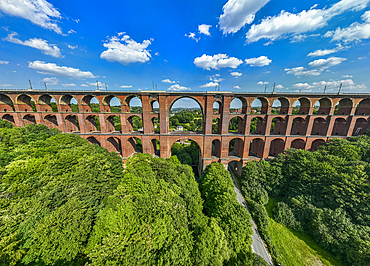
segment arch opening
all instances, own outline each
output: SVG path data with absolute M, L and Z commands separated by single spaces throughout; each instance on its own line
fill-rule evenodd
M 368 128 L 368 121 L 366 119 L 362 118 L 358 118 L 356 121 L 353 131 L 352 136 L 358 136 L 364 134 Z
M 20 111 L 29 112 L 36 112 L 36 108 L 35 101 L 30 96 L 25 94 L 22 94 L 17 97 L 17 99 L 18 107 Z
M 87 140 L 92 144 L 96 144 L 100 146 L 101 146 L 100 140 L 99 142 L 95 137 L 90 136 L 92 137 L 88 137 Z
M 122 155 L 121 144 L 121 140 L 119 138 L 115 137 L 109 137 L 106 142 L 106 145 L 109 152 L 115 152 L 120 155 Z
M 213 104 L 213 114 L 220 114 L 221 112 L 222 106 L 221 108 L 222 104 L 220 100 L 216 100 Z
M 128 132 L 138 132 L 143 133 L 143 123 L 142 118 L 136 115 L 133 115 L 128 118 L 128 124 L 127 122 L 128 128 Z
M 179 160 L 181 163 L 190 165 L 194 167 L 197 167 L 199 163 L 199 159 L 201 158 L 201 151 L 200 147 L 196 141 L 189 139 L 185 139 L 187 140 L 177 140 L 171 147 L 171 156 L 176 155 Z
M 95 115 L 90 115 L 86 117 L 86 124 L 85 122 L 86 128 L 86 132 L 92 132 L 99 131 L 101 130 L 100 125 L 99 117 Z
M 212 151 L 211 156 L 212 154 L 212 159 L 216 159 L 221 157 L 221 141 L 217 139 L 216 139 L 212 141 Z
M 229 122 L 228 133 L 237 134 L 243 134 L 244 128 L 244 120 L 240 117 L 232 117 Z
M 267 114 L 268 110 L 269 103 L 267 99 L 262 97 L 258 97 L 252 102 L 251 107 L 251 113 L 254 114 Z
M 91 95 L 87 95 L 82 98 L 82 102 L 81 107 L 83 112 L 89 112 L 100 113 L 100 103 L 98 99 L 95 96 Z
M 350 115 L 351 111 L 353 107 L 353 103 L 352 99 L 348 98 L 342 98 L 335 107 L 334 115 Z
M 160 122 L 159 118 L 155 117 L 153 117 L 152 120 L 152 125 L 153 129 L 152 132 L 156 133 L 160 133 Z
M 79 132 L 80 130 L 80 128 L 77 116 L 75 115 L 69 115 L 65 117 L 65 122 L 66 132 Z
M 106 123 L 107 128 L 107 132 L 121 132 L 121 120 L 119 116 L 115 115 L 110 115 L 107 119 L 107 125 Z
M 38 109 L 42 112 L 58 112 L 56 101 L 51 95 L 47 94 L 44 94 L 40 96 L 38 100 Z
M 153 153 L 154 156 L 160 157 L 160 141 L 157 139 L 152 139 L 151 141 Z
M 232 157 L 236 157 L 243 158 L 244 145 L 244 141 L 242 139 L 238 138 L 234 138 L 229 141 L 229 152 L 228 154 L 229 158 Z
M 44 117 L 44 122 L 47 127 L 52 128 L 58 128 L 58 126 L 57 117 L 54 115 L 48 115 Z
M 221 134 L 221 120 L 218 118 L 214 118 L 212 121 L 212 133 L 215 134 Z
M 325 142 L 325 141 L 321 139 L 316 139 L 318 140 L 313 141 L 311 145 L 310 151 L 316 151 L 319 147 L 320 146 L 324 144 Z
M 356 115 L 370 115 L 370 98 L 366 98 L 368 99 L 364 99 L 358 104 L 356 112 Z
M 306 134 L 307 126 L 306 120 L 301 117 L 298 117 L 294 119 L 292 123 L 291 131 L 290 135 L 304 135 Z
M 293 114 L 309 114 L 310 109 L 311 105 L 311 101 L 307 98 L 303 97 L 300 97 L 293 105 L 292 115 Z
M 59 111 L 66 112 L 71 112 L 78 113 L 79 111 L 79 106 L 78 102 L 75 97 L 74 97 L 71 95 L 63 95 L 60 100 L 60 106 L 61 110 Z
M 265 143 L 261 138 L 255 138 L 251 141 L 250 146 L 249 153 L 249 157 L 247 158 L 254 159 L 261 159 L 263 156 L 264 149 Z
M 10 97 L 4 94 L 0 94 L 0 111 L 5 112 L 10 112 L 15 111 L 13 102 Z
M 155 100 L 151 102 L 152 113 L 159 113 L 159 104 L 157 100 Z
M 130 157 L 135 154 L 138 153 L 143 152 L 142 143 L 141 139 L 136 137 L 130 137 L 127 141 L 127 145 L 126 145 L 128 157 Z
M 314 106 L 313 112 L 314 116 L 315 114 L 322 115 L 328 115 L 330 114 L 330 110 L 332 106 L 332 103 L 330 99 L 328 98 L 321 98 L 316 102 Z
M 288 99 L 283 97 L 280 97 L 274 101 L 272 105 L 271 114 L 288 114 L 290 105 L 290 103 Z
M 250 130 L 250 134 L 259 134 L 263 135 L 265 131 L 266 124 L 265 120 L 261 117 L 254 117 L 251 121 Z
M 271 141 L 270 146 L 269 155 L 272 156 L 276 157 L 279 154 L 283 152 L 284 152 L 285 142 L 281 139 L 275 139 Z
M 15 125 L 15 123 L 13 115 L 7 114 L 6 114 L 2 116 L 2 119 L 7 121 L 13 124 L 14 127 Z
M 316 118 L 314 121 L 312 129 L 311 135 L 318 135 L 325 136 L 326 134 L 327 128 L 327 124 L 325 119 L 321 118 Z
M 108 95 L 110 96 L 106 96 L 103 101 L 103 108 L 102 106 L 100 107 L 104 109 L 105 110 L 101 110 L 104 112 L 119 113 L 121 113 L 121 103 L 119 99 L 116 96 L 112 95 Z
M 245 114 L 246 110 L 246 105 L 247 107 L 246 100 L 243 98 L 235 98 L 231 101 L 230 106 L 229 114 Z
M 204 130 L 203 129 L 204 120 L 203 117 L 203 111 L 202 107 L 198 101 L 192 98 L 188 97 L 180 97 L 173 101 L 170 107 L 169 114 L 170 114 L 169 121 L 170 121 L 169 126 L 170 126 L 169 130 L 178 132 L 181 131 L 190 131 L 193 133 L 202 134 Z
M 335 119 L 335 121 L 334 126 L 332 132 L 331 136 L 345 136 L 347 135 L 347 131 L 348 127 L 347 124 L 347 120 L 343 118 L 339 118 Z
M 304 150 L 306 145 L 306 142 L 301 139 L 297 139 L 293 140 L 291 144 L 291 148 Z
M 281 135 L 285 135 L 286 129 L 286 124 L 285 119 L 284 119 L 280 117 L 274 117 L 272 121 L 270 130 L 270 134 Z
M 23 120 L 25 124 L 36 124 L 36 120 L 34 115 L 28 114 L 24 116 L 23 119 Z
M 135 96 L 134 96 L 127 98 L 127 104 L 129 108 L 130 112 L 129 110 L 130 113 L 142 114 L 142 103 L 141 99 Z

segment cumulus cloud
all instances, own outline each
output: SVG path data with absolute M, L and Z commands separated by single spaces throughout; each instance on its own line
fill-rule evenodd
M 14 85 L 10 84 L 0 84 L 0 87 L 11 87 Z
M 279 38 L 283 38 L 300 34 L 318 29 L 324 27 L 331 18 L 349 10 L 358 11 L 366 8 L 370 0 L 342 0 L 327 9 L 315 9 L 316 5 L 309 10 L 304 10 L 297 14 L 290 13 L 283 10 L 279 15 L 263 19 L 260 24 L 252 25 L 246 35 L 247 42 L 252 43 L 264 38 L 273 41 Z
M 261 85 L 266 85 L 270 83 L 268 82 L 264 82 L 260 81 L 256 84 Z
M 237 85 L 233 87 L 236 89 L 240 89 L 241 88 Z
M 202 88 L 206 88 L 213 87 L 213 88 L 219 85 L 218 83 L 214 82 L 210 82 L 206 84 L 199 86 Z
M 342 84 L 342 89 L 345 90 L 363 90 L 367 89 L 367 86 L 363 84 L 357 84 L 351 79 L 346 79 L 342 80 L 337 80 L 323 81 L 311 83 L 314 84 L 312 85 L 318 87 L 322 87 L 326 86 L 328 88 L 330 87 L 335 88 L 339 88 L 340 84 Z
M 38 73 L 43 74 L 49 74 L 59 76 L 76 79 L 87 78 L 95 78 L 95 76 L 89 71 L 82 71 L 79 69 L 63 66 L 58 66 L 54 63 L 46 63 L 43 61 L 36 60 L 38 61 L 30 62 L 28 67 L 34 69 L 38 70 Z
M 1 61 L 0 59 L 0 64 L 9 64 L 9 61 Z
M 67 84 L 62 84 L 63 87 L 74 87 L 77 85 L 73 83 L 69 83 Z
M 132 88 L 132 85 L 120 85 L 122 86 L 118 86 L 121 88 Z
M 237 58 L 233 57 L 229 57 L 228 55 L 224 54 L 219 54 L 211 56 L 204 54 L 200 57 L 198 57 L 194 59 L 194 64 L 198 67 L 209 70 L 212 68 L 217 70 L 217 69 L 229 67 L 232 68 L 237 68 L 243 61 Z
M 67 44 L 67 46 L 68 48 L 73 50 L 79 47 L 77 46 L 78 45 L 74 46 Z
M 118 62 L 124 65 L 132 63 L 144 63 L 150 60 L 151 55 L 147 49 L 153 39 L 149 40 L 144 40 L 143 43 L 138 43 L 132 39 L 124 33 L 119 33 L 118 36 L 114 36 L 109 38 L 107 42 L 102 45 L 109 49 L 101 53 L 100 58 L 104 59 L 111 62 Z
M 190 34 L 185 34 L 185 36 L 196 41 L 197 42 L 201 39 L 199 38 L 194 37 L 196 36 L 195 33 L 191 32 L 188 33 Z
M 209 36 L 211 35 L 209 31 L 210 27 L 212 27 L 211 25 L 201 24 L 202 25 L 198 25 L 198 29 L 199 33 Z
M 293 88 L 301 90 L 310 90 L 315 87 L 311 85 L 310 85 L 307 83 L 296 83 L 298 84 L 293 84 L 292 87 Z
M 161 81 L 164 83 L 170 83 L 171 84 L 176 83 L 176 81 L 172 81 L 169 79 L 165 79 Z
M 255 58 L 245 59 L 246 64 L 247 64 L 253 67 L 260 67 L 268 65 L 272 62 L 272 60 L 265 56 L 261 56 L 257 58 Z
M 187 87 L 181 86 L 178 84 L 174 84 L 176 85 L 172 85 L 166 90 L 169 91 L 182 91 L 191 90 L 191 89 Z
M 219 21 L 220 28 L 223 32 L 223 34 L 234 33 L 238 31 L 246 24 L 250 24 L 254 21 L 255 15 L 259 10 L 269 2 L 269 0 L 229 0 L 223 7 L 223 14 L 220 16 Z
M 361 24 L 357 22 L 351 24 L 349 27 L 341 29 L 339 26 L 335 31 L 329 31 L 323 36 L 326 37 L 332 37 L 331 41 L 342 41 L 346 43 L 353 41 L 359 41 L 363 39 L 367 39 L 370 38 L 370 11 L 366 11 L 361 17 L 364 21 L 365 22 Z
M 323 71 L 331 67 L 339 64 L 348 59 L 344 58 L 336 57 L 331 57 L 327 59 L 321 59 L 315 60 L 311 62 L 308 64 L 311 69 L 303 68 L 305 67 L 285 68 L 284 70 L 287 74 L 291 74 L 295 76 L 317 76 L 321 75 Z
M 43 81 L 44 82 L 48 85 L 57 85 L 59 81 L 59 79 L 55 77 L 50 77 L 52 78 L 44 78 Z
M 0 10 L 4 13 L 9 15 L 23 18 L 28 20 L 35 24 L 44 28 L 52 30 L 59 34 L 62 34 L 60 27 L 56 24 L 55 19 L 60 19 L 61 15 L 59 11 L 50 3 L 44 0 L 0 0 Z
M 343 78 L 353 78 L 353 76 L 351 75 L 342 75 Z
M 284 87 L 285 86 L 278 84 L 280 85 L 276 85 L 276 89 L 283 89 Z
M 218 83 L 219 82 L 223 81 L 225 79 L 220 78 L 220 74 L 215 74 L 211 76 L 210 75 L 210 80 Z
M 308 54 L 307 56 L 313 57 L 320 56 L 324 56 L 330 54 L 335 53 L 337 52 L 345 49 L 349 47 L 345 47 L 339 44 L 336 48 L 331 49 L 317 50 Z
M 236 78 L 237 78 L 243 75 L 241 74 L 243 73 L 238 72 L 232 72 L 229 74 Z
M 58 58 L 64 57 L 61 53 L 59 48 L 54 44 L 49 44 L 48 41 L 40 38 L 32 38 L 28 40 L 24 41 L 22 41 L 19 39 L 15 37 L 15 36 L 19 35 L 15 32 L 11 32 L 7 37 L 3 38 L 4 41 L 8 41 L 9 42 L 26 46 L 40 50 L 42 53 Z

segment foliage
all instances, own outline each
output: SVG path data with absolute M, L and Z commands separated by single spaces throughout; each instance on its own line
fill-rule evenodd
M 253 260 L 253 256 L 251 253 L 251 237 L 252 233 L 250 219 L 250 215 L 244 207 L 238 203 L 234 189 L 234 185 L 229 173 L 221 163 L 213 163 L 208 165 L 199 180 L 200 189 L 204 203 L 205 212 L 208 216 L 213 217 L 218 221 L 220 226 L 225 233 L 226 241 L 227 239 L 230 258 L 227 265 L 251 265 Z
M 282 202 L 278 202 L 275 206 L 273 210 L 273 216 L 274 220 L 290 228 L 292 228 L 298 231 L 301 231 L 300 224 L 296 219 L 290 207 L 286 203 Z
M 172 155 L 176 155 L 180 162 L 184 164 L 193 165 L 198 165 L 199 161 L 199 156 L 200 148 L 198 144 L 194 141 L 190 140 L 190 145 L 186 144 L 181 144 L 177 142 L 172 145 L 171 149 L 171 153 Z

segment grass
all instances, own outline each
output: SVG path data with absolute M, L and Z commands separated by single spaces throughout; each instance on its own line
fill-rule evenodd
M 272 219 L 272 209 L 277 202 L 271 198 L 266 206 L 267 212 L 269 216 L 270 223 L 267 229 L 278 255 L 278 260 L 282 265 L 293 266 L 319 265 L 336 266 L 341 266 L 343 265 L 330 254 L 318 246 L 309 236 L 292 230 L 277 222 Z

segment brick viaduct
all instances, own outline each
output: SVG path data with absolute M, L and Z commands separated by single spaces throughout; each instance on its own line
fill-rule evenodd
M 111 151 L 116 151 L 121 155 L 124 161 L 137 151 L 135 137 L 142 141 L 143 152 L 167 158 L 171 155 L 171 147 L 176 141 L 188 139 L 196 141 L 200 147 L 201 155 L 201 163 L 203 167 L 215 161 L 226 164 L 232 161 L 244 162 L 251 159 L 266 158 L 270 155 L 275 156 L 290 147 L 309 150 L 314 150 L 329 139 L 335 137 L 343 138 L 362 134 L 369 126 L 370 106 L 370 94 L 293 94 L 206 92 L 189 92 L 183 93 L 159 91 L 126 92 L 98 91 L 39 91 L 29 90 L 15 91 L 8 90 L 0 92 L 0 114 L 2 119 L 10 121 L 16 126 L 21 127 L 28 123 L 44 124 L 51 128 L 59 128 L 62 132 L 78 134 L 93 143 L 97 143 Z M 203 132 L 169 132 L 169 120 L 170 110 L 175 101 L 184 97 L 193 99 L 200 105 L 203 115 Z M 142 101 L 142 113 L 130 113 L 130 101 L 136 96 Z M 230 104 L 236 97 L 242 102 L 242 108 L 238 113 L 230 112 Z M 132 117 L 139 116 L 143 123 L 143 131 L 133 131 Z M 121 112 L 112 113 L 110 103 L 114 96 L 120 100 Z M 229 132 L 229 121 L 238 116 L 238 132 Z M 261 112 L 252 114 L 251 104 L 257 98 L 261 103 Z M 91 112 L 91 100 L 95 97 L 99 102 L 100 112 Z M 279 114 L 272 114 L 272 106 L 275 100 L 280 101 Z M 74 97 L 78 103 L 79 112 L 72 112 L 71 101 Z M 254 132 L 250 132 L 251 120 L 257 118 L 257 125 Z M 294 103 L 298 100 L 300 104 L 299 111 L 292 114 Z M 217 118 L 217 131 L 213 132 L 211 122 Z M 114 127 L 118 118 L 122 124 L 119 132 Z M 230 152 L 229 143 L 235 138 L 235 148 Z M 159 105 L 159 112 L 154 112 L 153 105 L 156 101 Z M 160 129 L 155 128 L 154 123 L 155 118 L 159 119 Z M 52 111 L 52 102 L 57 103 L 57 112 Z M 219 112 L 214 112 L 214 103 L 219 105 Z M 99 132 L 96 123 L 98 118 L 101 130 Z M 160 144 L 160 150 L 157 150 L 156 139 Z M 271 132 L 271 127 L 273 120 L 275 125 Z M 32 108 L 33 100 L 36 110 Z

